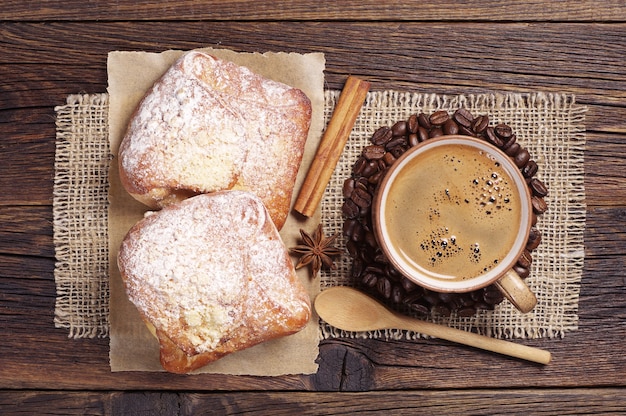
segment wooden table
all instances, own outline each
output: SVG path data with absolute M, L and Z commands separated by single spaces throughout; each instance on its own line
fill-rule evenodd
M 202 411 L 299 414 L 344 413 L 381 409 L 394 413 L 538 413 L 559 414 L 626 411 L 626 168 L 626 4 L 623 0 L 591 1 L 509 1 L 455 2 L 447 0 L 424 2 L 367 0 L 335 2 L 285 1 L 264 2 L 246 1 L 112 1 L 90 2 L 68 0 L 43 2 L 8 0 L 0 9 L 0 413 L 32 414 L 46 409 L 66 414 L 134 414 L 190 414 Z M 108 358 L 108 339 L 69 340 L 66 331 L 53 328 L 55 294 L 52 201 L 55 141 L 54 106 L 64 104 L 67 94 L 106 92 L 107 83 L 106 61 L 109 50 L 189 49 L 204 46 L 222 47 L 240 51 L 267 51 L 324 52 L 327 88 L 340 89 L 349 73 L 371 80 L 373 90 L 396 89 L 456 94 L 545 91 L 575 94 L 578 103 L 588 106 L 585 175 L 587 202 L 586 255 L 579 307 L 579 329 L 560 339 L 518 341 L 553 351 L 553 363 L 545 367 L 463 348 L 436 339 L 414 343 L 378 340 L 338 339 L 320 343 L 320 372 L 311 376 L 257 377 L 216 375 L 188 376 L 148 373 L 110 373 Z

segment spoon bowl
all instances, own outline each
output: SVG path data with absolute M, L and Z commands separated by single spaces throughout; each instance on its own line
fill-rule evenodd
M 315 300 L 315 308 L 319 316 L 330 325 L 343 330 L 356 332 L 389 329 L 413 330 L 420 333 L 465 345 L 542 364 L 548 364 L 551 360 L 551 354 L 547 351 L 452 328 L 428 322 L 405 316 L 391 310 L 366 294 L 353 288 L 342 286 L 337 286 L 325 290 L 318 295 Z

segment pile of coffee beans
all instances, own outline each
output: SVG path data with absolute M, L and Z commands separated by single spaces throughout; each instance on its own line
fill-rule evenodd
M 468 110 L 460 108 L 451 115 L 446 111 L 437 111 L 429 115 L 423 113 L 411 115 L 407 120 L 398 121 L 390 127 L 384 126 L 375 131 L 370 140 L 371 144 L 365 146 L 352 168 L 352 175 L 344 181 L 342 214 L 344 218 L 343 233 L 347 241 L 347 249 L 352 259 L 351 276 L 357 281 L 360 288 L 387 303 L 404 306 L 421 315 L 435 315 L 448 316 L 452 314 L 463 317 L 472 316 L 479 310 L 491 310 L 505 298 L 494 285 L 467 293 L 439 293 L 421 287 L 406 278 L 389 263 L 377 242 L 372 227 L 371 205 L 378 185 L 388 169 L 405 151 L 421 142 L 443 135 L 465 135 L 483 139 L 506 153 L 521 171 L 530 189 L 533 209 L 532 226 L 526 248 L 513 268 L 524 279 L 529 275 L 532 262 L 532 252 L 541 243 L 541 232 L 536 228 L 537 216 L 546 212 L 547 206 L 544 198 L 549 191 L 544 183 L 535 177 L 538 167 L 528 151 L 519 144 L 511 127 L 505 124 L 491 126 L 488 115 L 473 116 Z

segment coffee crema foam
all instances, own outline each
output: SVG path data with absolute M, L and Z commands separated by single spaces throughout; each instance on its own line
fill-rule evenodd
M 407 263 L 421 272 L 434 278 L 448 281 L 469 279 L 486 273 L 504 259 L 513 246 L 520 228 L 521 216 L 521 201 L 513 179 L 493 156 L 475 147 L 459 144 L 450 144 L 432 148 L 419 155 L 407 164 L 391 186 L 385 206 L 385 221 L 390 240 Z

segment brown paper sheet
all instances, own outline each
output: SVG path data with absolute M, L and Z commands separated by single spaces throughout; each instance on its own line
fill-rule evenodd
M 112 371 L 163 371 L 159 362 L 158 342 L 151 334 L 141 320 L 134 306 L 127 299 L 116 262 L 118 248 L 125 234 L 145 214 L 146 208 L 127 194 L 120 184 L 116 157 L 110 168 L 109 213 L 110 329 L 110 363 Z M 238 53 L 228 50 L 206 48 L 207 52 L 247 67 L 262 76 L 302 89 L 312 102 L 313 110 L 312 123 L 294 193 L 294 200 L 318 146 L 324 123 L 324 55 L 319 53 L 306 54 L 284 53 Z M 130 116 L 145 93 L 160 76 L 182 55 L 183 51 L 167 51 L 162 53 L 122 52 L 109 52 L 108 61 L 108 92 L 110 96 L 109 123 L 109 137 L 112 155 L 116 155 Z M 200 373 L 216 373 L 273 376 L 285 374 L 310 374 L 317 371 L 318 342 L 320 337 L 318 318 L 315 313 L 307 327 L 297 334 L 261 344 L 246 350 L 229 355 L 199 370 Z M 320 209 L 315 215 L 307 220 L 292 212 L 280 233 L 287 247 L 294 246 L 299 238 L 300 227 L 312 231 L 320 221 Z M 311 280 L 308 269 L 300 269 L 298 275 L 307 288 L 312 300 L 319 292 L 319 278 Z

